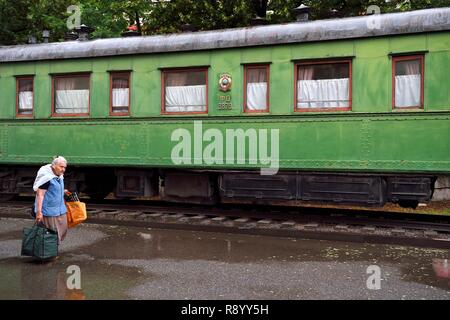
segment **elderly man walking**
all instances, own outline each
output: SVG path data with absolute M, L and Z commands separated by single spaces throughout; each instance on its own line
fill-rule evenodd
M 67 162 L 64 157 L 58 156 L 49 164 L 42 166 L 39 170 L 33 186 L 33 188 L 36 193 L 36 198 L 34 208 L 36 215 L 36 223 L 43 222 L 46 227 L 58 232 L 58 243 L 64 240 L 68 229 L 66 213 L 67 211 L 64 199 L 64 193 L 68 191 L 64 189 L 64 184 L 63 175 L 67 166 Z

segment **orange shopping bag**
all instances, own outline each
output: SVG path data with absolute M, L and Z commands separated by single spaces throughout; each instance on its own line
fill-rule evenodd
M 85 203 L 78 201 L 75 201 L 71 202 L 66 202 L 67 214 L 68 227 L 71 228 L 86 220 L 87 218 L 86 206 Z

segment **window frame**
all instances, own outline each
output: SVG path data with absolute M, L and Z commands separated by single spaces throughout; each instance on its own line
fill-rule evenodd
M 424 74 L 425 68 L 425 54 L 415 54 L 407 55 L 404 54 L 400 55 L 392 55 L 392 111 L 407 110 L 424 110 L 424 86 L 425 72 Z M 420 106 L 396 107 L 395 102 L 395 88 L 396 64 L 401 61 L 407 61 L 416 60 L 418 59 L 421 64 L 420 68 L 421 72 L 421 83 L 420 96 L 421 94 L 420 102 Z
M 353 88 L 352 83 L 352 64 L 353 60 L 350 58 L 345 58 L 341 59 L 324 59 L 304 60 L 295 62 L 294 75 L 294 112 L 301 112 L 299 113 L 308 112 L 333 112 L 340 111 L 338 112 L 347 111 L 352 111 L 352 92 Z M 336 64 L 338 63 L 347 63 L 349 67 L 349 103 L 348 107 L 338 107 L 316 108 L 298 108 L 298 90 L 297 86 L 298 80 L 298 70 L 299 66 L 304 65 L 330 64 Z
M 249 113 L 247 114 L 256 113 L 269 113 L 270 111 L 270 63 L 260 63 L 256 64 L 245 64 L 244 67 L 244 78 L 243 109 L 244 113 Z M 266 105 L 266 109 L 262 110 L 249 110 L 247 104 L 247 88 L 248 80 L 247 82 L 248 77 L 247 77 L 249 69 L 257 69 L 264 68 L 262 67 L 266 68 L 267 82 Z
M 161 115 L 190 115 L 194 114 L 198 115 L 203 114 L 209 114 L 209 79 L 208 75 L 209 71 L 209 66 L 200 66 L 198 67 L 188 67 L 166 68 L 161 68 Z M 173 112 L 166 112 L 165 107 L 165 75 L 168 73 L 191 72 L 197 72 L 201 71 L 205 72 L 206 88 L 206 111 L 199 111 L 179 112 L 181 111 Z
M 16 76 L 16 118 L 34 118 L 35 106 L 35 101 L 34 80 L 34 75 L 28 75 L 24 76 Z M 33 102 L 32 109 L 32 113 L 30 114 L 19 114 L 19 84 L 20 80 L 31 80 L 32 82 Z
M 52 112 L 51 117 L 88 117 L 90 116 L 91 94 L 92 83 L 91 82 L 91 73 L 89 72 L 85 72 L 81 73 L 73 73 L 55 74 L 51 74 L 52 78 Z M 59 79 L 68 78 L 78 78 L 76 77 L 81 77 L 88 78 L 89 82 L 89 87 L 88 108 L 88 112 L 86 113 L 56 113 L 55 98 L 55 80 Z
M 131 70 L 125 70 L 123 71 L 109 71 L 110 75 L 110 102 L 109 115 L 112 116 L 129 116 L 131 113 Z M 127 75 L 128 77 L 128 87 L 129 91 L 128 96 L 129 94 L 128 107 L 128 112 L 113 112 L 113 104 L 112 106 L 113 100 L 112 92 L 113 88 L 113 77 L 119 75 Z

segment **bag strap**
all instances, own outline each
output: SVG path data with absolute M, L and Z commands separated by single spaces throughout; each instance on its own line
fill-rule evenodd
M 33 242 L 32 249 L 32 253 L 31 251 L 32 256 L 36 255 L 34 254 L 35 250 L 35 243 L 37 236 L 37 231 L 38 230 L 34 229 Z M 36 221 L 35 224 L 36 225 L 37 225 Z
M 34 225 L 37 226 L 45 228 L 47 228 L 45 224 L 44 225 L 43 221 L 39 221 L 38 223 L 35 219 Z

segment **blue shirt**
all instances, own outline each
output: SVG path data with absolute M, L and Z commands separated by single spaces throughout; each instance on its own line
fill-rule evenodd
M 45 192 L 42 208 L 42 212 L 43 216 L 48 216 L 53 217 L 62 215 L 66 213 L 67 211 L 64 200 L 64 180 L 56 177 L 49 181 L 49 184 L 46 193 Z M 37 211 L 37 204 L 35 201 L 35 211 Z

